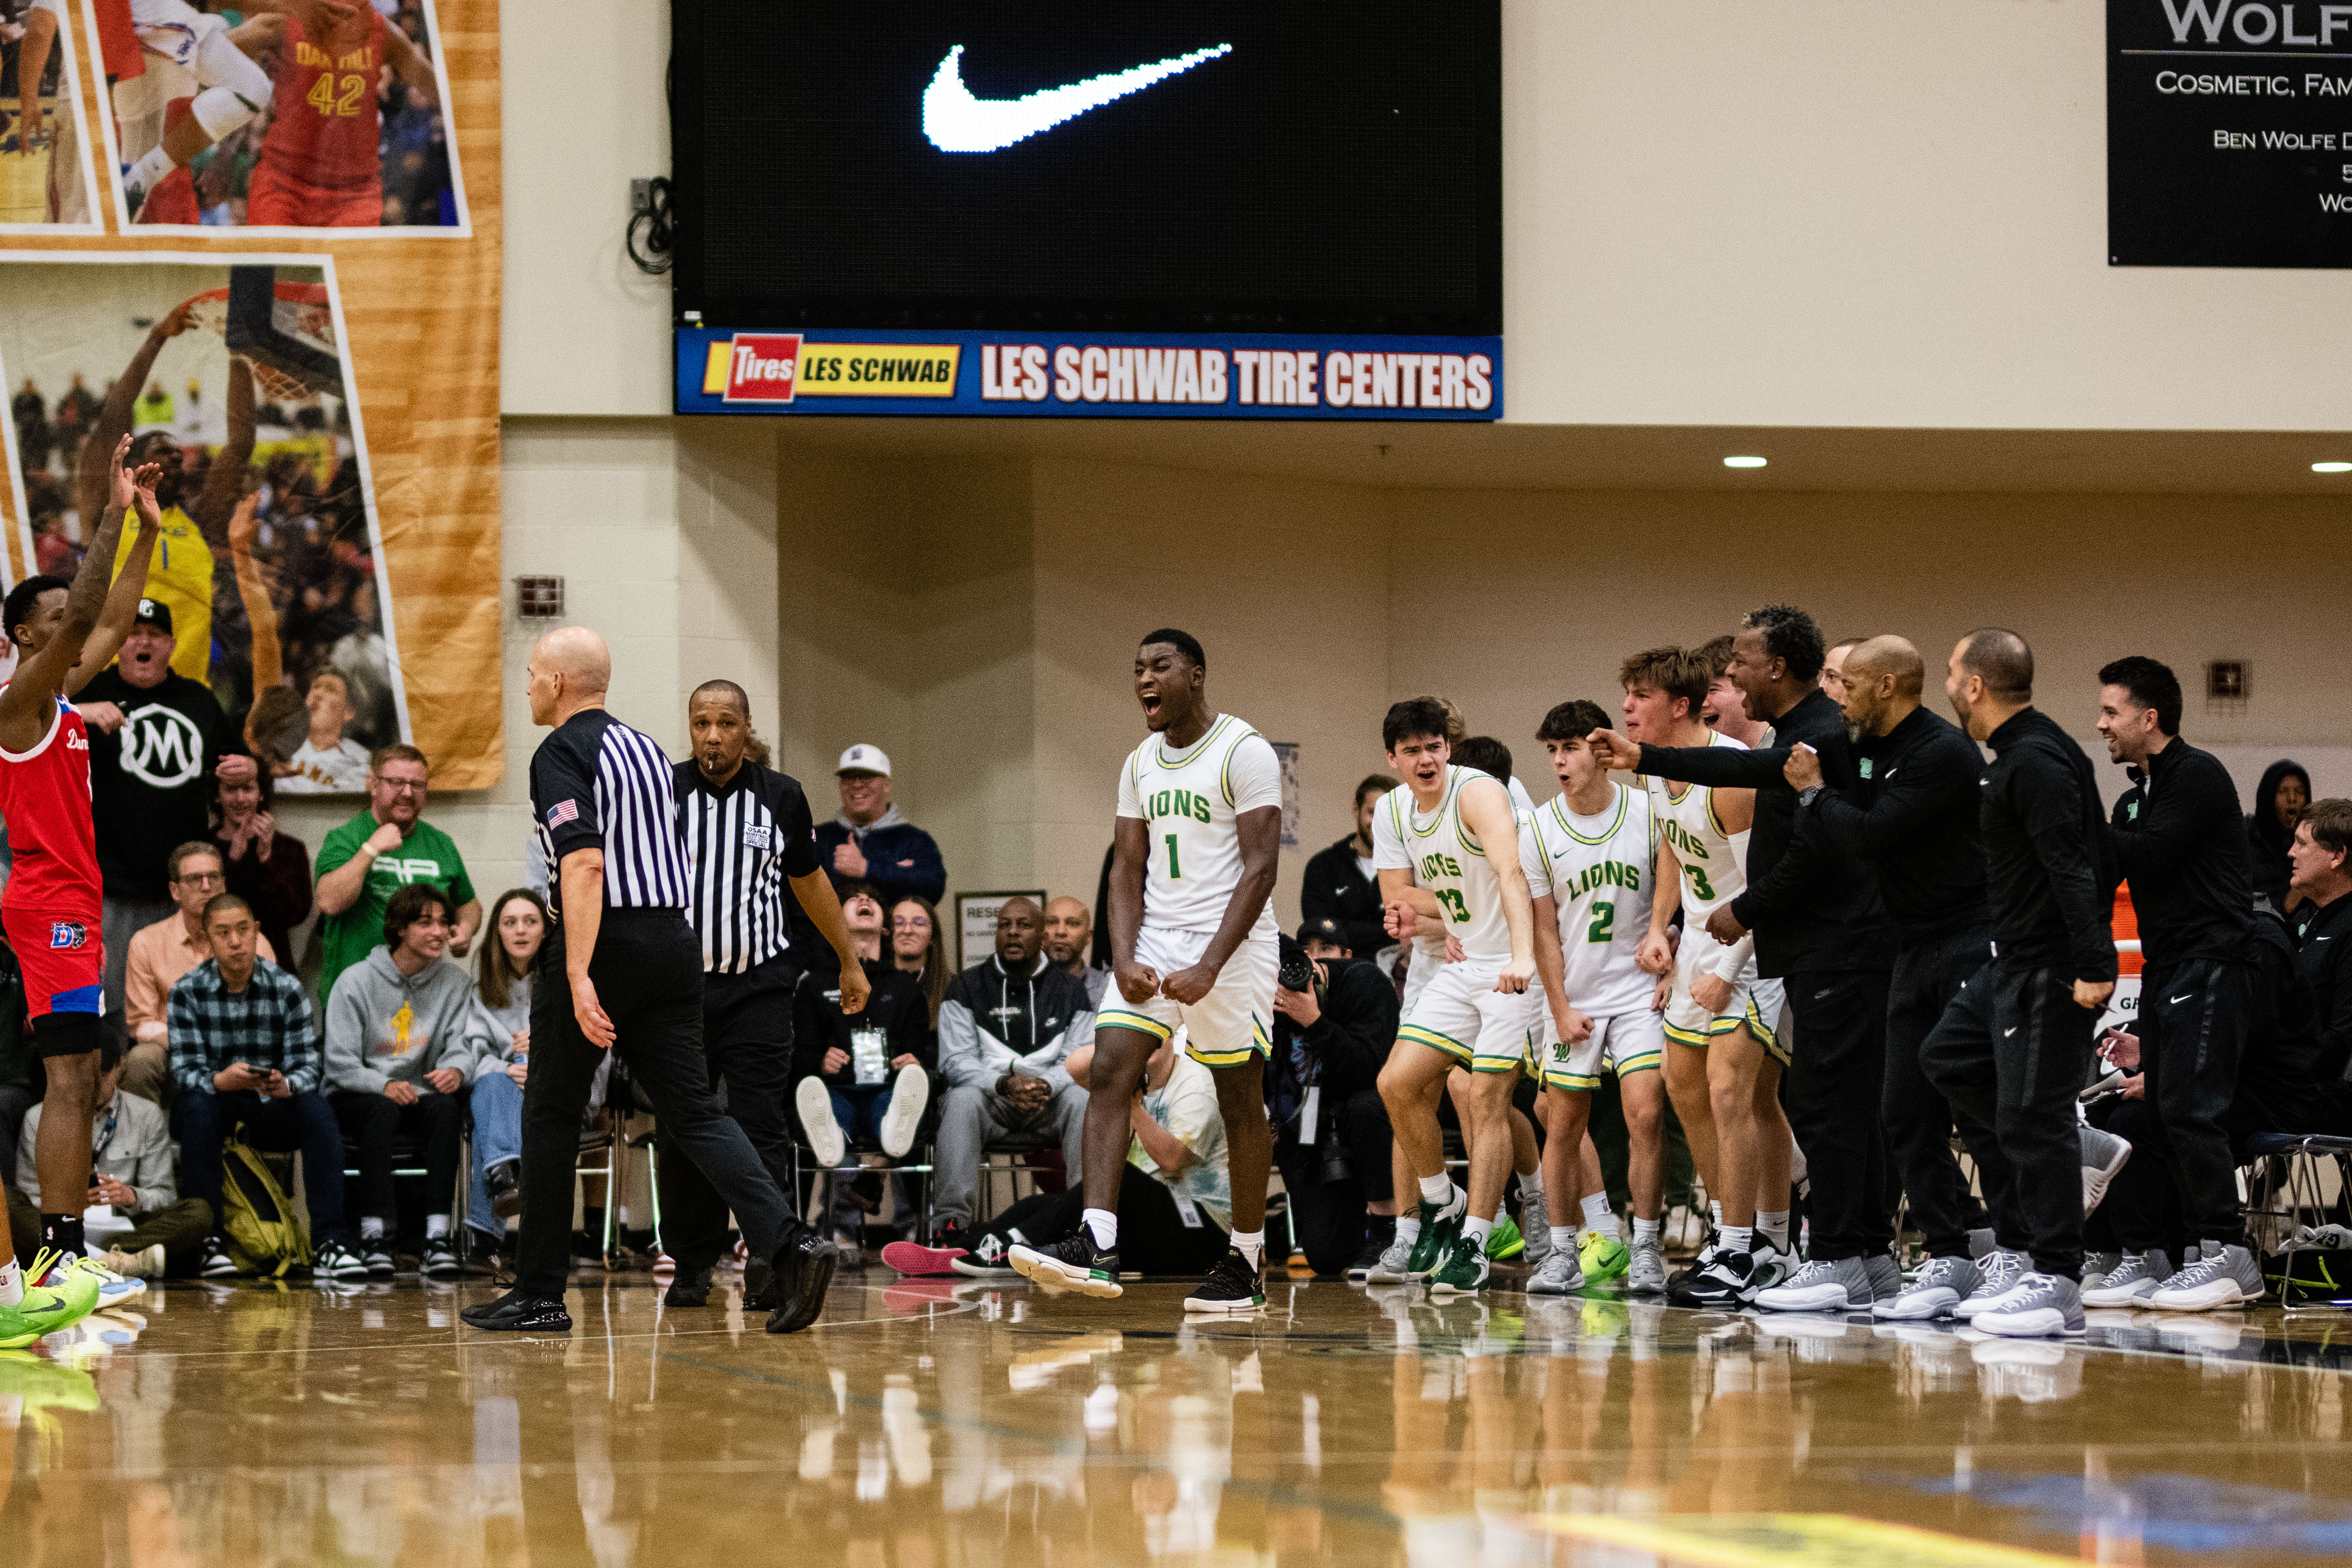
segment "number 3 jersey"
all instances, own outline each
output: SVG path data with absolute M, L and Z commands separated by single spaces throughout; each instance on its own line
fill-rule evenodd
M 1116 816 L 1142 820 L 1149 837 L 1142 928 L 1213 934 L 1242 877 L 1243 862 L 1235 818 L 1244 812 L 1283 804 L 1279 763 L 1272 745 L 1248 724 L 1230 715 L 1218 715 L 1200 740 L 1181 751 L 1166 744 L 1163 735 L 1152 734 L 1131 754 L 1122 773 Z M 1251 935 L 1272 938 L 1277 927 L 1269 899 Z
M 1746 889 L 1745 861 L 1749 832 L 1728 833 L 1720 822 L 1709 786 L 1675 784 L 1654 777 L 1646 781 L 1658 836 L 1669 844 L 1680 867 L 1685 948 L 1680 954 L 1727 980 L 1753 979 L 1753 933 L 1727 948 L 1706 934 L 1706 921 L 1715 910 L 1730 902 Z M 1710 746 L 1746 749 L 1744 743 L 1717 731 L 1709 734 Z M 1690 952 L 1692 942 L 1699 942 L 1703 961 Z
M 1595 1020 L 1650 1010 L 1656 978 L 1638 968 L 1638 951 L 1648 932 L 1652 910 L 1655 838 L 1649 794 L 1612 782 L 1612 804 L 1590 818 L 1570 813 L 1564 794 L 1538 810 L 1521 842 L 1521 860 L 1533 899 L 1554 898 L 1565 963 L 1566 993 L 1569 1005 Z

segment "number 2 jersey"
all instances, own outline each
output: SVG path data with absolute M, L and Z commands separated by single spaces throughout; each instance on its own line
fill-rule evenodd
M 1521 858 L 1532 898 L 1554 898 L 1565 963 L 1566 995 L 1570 1005 L 1595 1020 L 1649 1011 L 1656 979 L 1637 965 L 1638 952 L 1650 929 L 1656 847 L 1649 793 L 1612 782 L 1613 801 L 1600 815 L 1589 818 L 1570 813 L 1564 794 L 1536 811 L 1521 842 Z
M 1199 741 L 1181 750 L 1170 747 L 1161 734 L 1151 735 L 1130 754 L 1121 776 L 1116 816 L 1142 820 L 1149 835 L 1142 928 L 1211 934 L 1219 928 L 1244 869 L 1235 818 L 1245 811 L 1282 805 L 1280 766 L 1271 744 L 1244 721 L 1221 713 Z M 1269 899 L 1251 933 L 1253 937 L 1273 937 L 1276 924 Z

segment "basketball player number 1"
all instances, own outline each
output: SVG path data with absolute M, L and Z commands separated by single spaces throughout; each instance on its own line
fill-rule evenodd
M 1165 842 L 1167 847 L 1169 861 L 1169 875 L 1171 880 L 1181 879 L 1178 850 L 1178 839 L 1176 834 L 1166 835 Z

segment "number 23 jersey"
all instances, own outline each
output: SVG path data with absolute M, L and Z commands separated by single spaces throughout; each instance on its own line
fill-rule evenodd
M 1533 814 L 1531 831 L 1522 837 L 1522 864 L 1532 898 L 1554 898 L 1564 958 L 1567 998 L 1570 1005 L 1596 1020 L 1650 1009 L 1655 978 L 1638 968 L 1637 954 L 1650 927 L 1654 878 L 1654 832 L 1648 792 L 1612 783 L 1613 802 L 1595 817 L 1572 815 L 1562 794 Z
M 1272 745 L 1244 721 L 1221 713 L 1199 741 L 1181 750 L 1167 745 L 1162 735 L 1150 735 L 1131 753 L 1122 773 L 1116 816 L 1142 820 L 1148 832 L 1143 929 L 1213 933 L 1220 925 L 1244 870 L 1236 819 L 1244 812 L 1282 805 L 1280 765 Z M 1269 899 L 1251 934 L 1271 938 L 1277 929 Z

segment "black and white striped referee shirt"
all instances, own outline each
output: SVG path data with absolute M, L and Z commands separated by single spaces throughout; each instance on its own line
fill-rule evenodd
M 656 742 L 599 708 L 574 714 L 541 742 L 530 763 L 530 785 L 534 826 L 551 871 L 550 901 L 560 912 L 562 857 L 576 849 L 599 847 L 604 853 L 604 906 L 609 909 L 687 909 L 690 894 L 688 863 L 677 824 L 671 763 Z
M 808 876 L 819 870 L 812 815 L 802 786 L 791 777 L 745 760 L 724 786 L 712 786 L 691 759 L 675 766 L 678 821 L 687 851 L 692 891 L 688 917 L 701 939 L 706 972 L 743 973 L 786 950 L 793 904 L 784 879 Z

